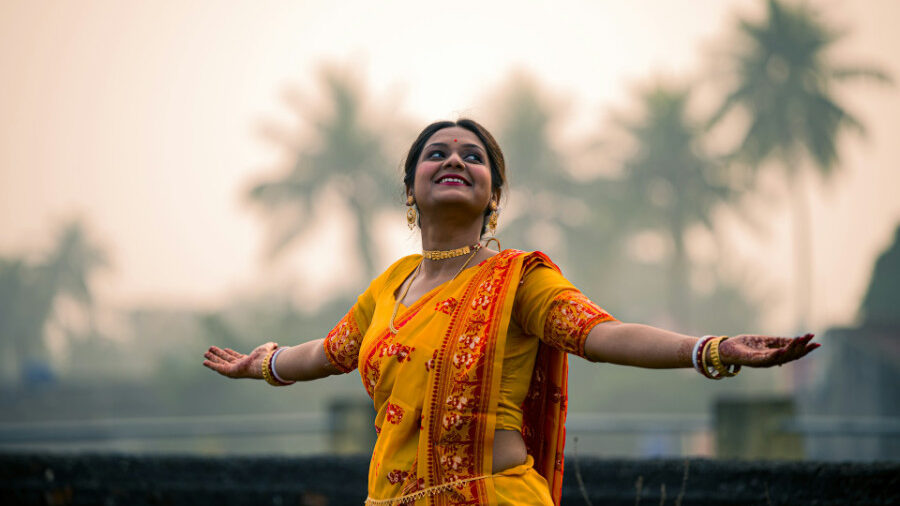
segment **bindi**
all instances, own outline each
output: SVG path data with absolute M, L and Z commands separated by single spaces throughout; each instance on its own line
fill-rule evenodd
M 453 142 L 455 142 L 455 143 L 459 141 L 456 139 L 454 139 Z

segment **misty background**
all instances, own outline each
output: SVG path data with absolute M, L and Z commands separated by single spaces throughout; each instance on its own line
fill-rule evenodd
M 729 381 L 709 382 L 690 370 L 649 371 L 570 360 L 570 409 L 577 452 L 602 455 L 718 455 L 709 420 L 721 399 L 788 399 L 799 421 L 793 430 L 804 439 L 800 459 L 897 459 L 900 417 L 900 197 L 900 96 L 897 89 L 900 6 L 893 1 L 641 1 L 629 2 L 480 3 L 246 2 L 229 3 L 5 2 L 0 6 L 0 67 L 4 76 L 0 124 L 0 449 L 310 454 L 335 450 L 325 428 L 335 404 L 368 402 L 356 373 L 277 390 L 259 382 L 226 380 L 201 366 L 203 352 L 212 344 L 246 352 L 266 340 L 290 345 L 325 336 L 372 278 L 400 256 L 420 251 L 419 236 L 406 228 L 401 163 L 416 133 L 433 120 L 472 117 L 492 130 L 506 154 L 509 182 L 497 230 L 502 247 L 545 251 L 582 291 L 620 320 L 644 323 L 696 335 L 756 333 L 791 336 L 814 331 L 825 346 L 799 364 L 768 370 L 747 370 Z M 645 431 L 621 429 L 631 419 L 653 426 Z

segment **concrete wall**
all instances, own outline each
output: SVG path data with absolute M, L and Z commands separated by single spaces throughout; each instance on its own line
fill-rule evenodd
M 258 458 L 150 457 L 119 455 L 49 455 L 0 453 L 0 504 L 103 504 L 107 505 L 188 504 L 192 506 L 230 504 L 326 506 L 363 503 L 368 462 L 365 457 Z M 794 505 L 897 504 L 900 500 L 900 463 L 846 464 L 807 462 L 718 461 L 704 460 L 616 460 L 589 458 L 567 459 L 563 505 L 582 505 L 590 503 L 596 505 L 759 505 Z M 579 485 L 579 473 L 584 483 L 584 492 Z

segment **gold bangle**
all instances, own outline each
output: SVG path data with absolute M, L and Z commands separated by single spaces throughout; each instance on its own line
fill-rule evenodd
M 270 365 L 272 356 L 277 349 L 277 344 L 265 357 L 261 365 L 262 373 L 264 380 L 269 384 L 273 386 L 283 386 L 285 385 L 275 379 L 271 373 L 270 369 Z
M 710 366 L 707 361 L 707 349 L 709 349 L 711 354 L 712 346 L 720 338 L 714 338 L 705 343 L 701 352 L 701 366 L 705 372 L 709 373 L 708 377 L 714 380 L 720 380 L 724 377 L 720 374 L 716 374 L 717 371 L 713 368 L 710 372 Z
M 728 339 L 727 335 L 713 340 L 710 346 L 710 358 L 713 366 L 720 375 L 722 377 L 731 377 L 736 376 L 739 371 L 739 368 L 735 369 L 733 373 L 730 366 L 725 366 L 721 359 L 718 349 L 720 343 Z

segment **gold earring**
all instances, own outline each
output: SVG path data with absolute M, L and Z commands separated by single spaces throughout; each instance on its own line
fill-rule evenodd
M 491 212 L 489 216 L 488 225 L 488 231 L 491 237 L 495 235 L 498 219 L 498 206 L 496 202 L 492 201 L 490 205 Z
M 413 230 L 416 224 L 417 220 L 417 212 L 415 206 L 414 208 L 415 201 L 413 196 L 409 194 L 406 205 L 409 206 L 407 213 L 407 222 L 410 230 Z

